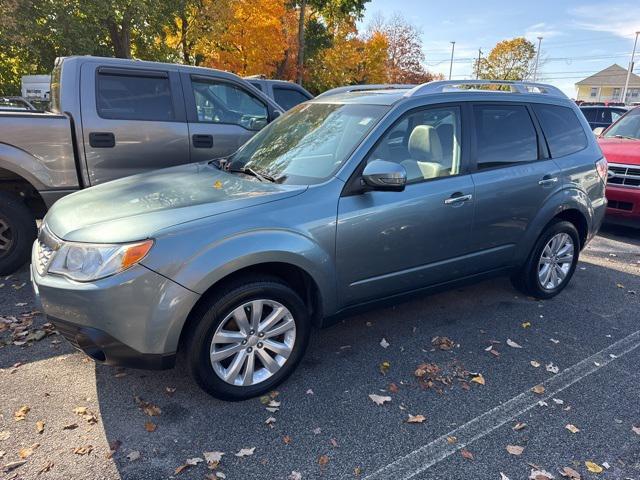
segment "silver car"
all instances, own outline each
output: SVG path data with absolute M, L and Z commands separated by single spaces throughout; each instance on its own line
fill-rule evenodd
M 202 388 L 218 398 L 237 400 L 265 393 L 284 380 L 301 360 L 313 327 L 324 326 L 357 309 L 500 274 L 511 275 L 516 288 L 538 298 L 553 298 L 569 284 L 581 250 L 599 229 L 605 210 L 606 162 L 580 110 L 556 88 L 539 84 L 473 81 L 443 81 L 406 88 L 334 92 L 298 106 L 268 126 L 229 157 L 124 178 L 69 195 L 56 203 L 46 216 L 33 248 L 32 281 L 47 317 L 71 343 L 97 361 L 130 367 L 171 368 L 178 353 L 183 354 L 192 376 Z

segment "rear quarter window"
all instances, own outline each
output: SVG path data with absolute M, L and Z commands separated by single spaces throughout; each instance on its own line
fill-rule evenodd
M 539 121 L 543 132 L 547 141 L 551 156 L 554 158 L 565 156 L 577 152 L 586 148 L 588 144 L 588 140 L 583 127 L 573 109 L 567 107 L 552 105 L 534 104 L 532 107 Z

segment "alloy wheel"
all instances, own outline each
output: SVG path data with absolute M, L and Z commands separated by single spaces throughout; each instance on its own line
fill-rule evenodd
M 217 328 L 213 336 L 210 347 L 210 360 L 214 371 L 224 382 L 237 386 L 249 386 L 258 384 L 274 375 L 284 366 L 292 352 L 296 338 L 296 325 L 291 312 L 281 303 L 268 299 L 259 299 L 243 303 L 226 316 Z
M 13 233 L 8 223 L 2 218 L 0 218 L 0 257 L 7 255 L 13 244 Z
M 571 236 L 566 233 L 558 233 L 549 240 L 542 251 L 539 261 L 538 268 L 538 279 L 543 289 L 548 290 L 553 290 L 560 286 L 565 280 L 571 268 L 574 261 L 574 242 Z

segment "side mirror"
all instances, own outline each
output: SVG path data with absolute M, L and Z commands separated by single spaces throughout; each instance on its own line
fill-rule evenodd
M 255 118 L 251 118 L 249 124 L 248 129 L 258 131 L 265 127 L 268 123 L 267 119 L 263 117 L 253 117 Z
M 594 135 L 598 137 L 604 132 L 605 128 L 603 127 L 596 127 L 593 131 Z
M 400 164 L 383 160 L 374 160 L 366 165 L 362 174 L 363 183 L 375 190 L 390 191 L 401 191 L 405 188 L 407 180 L 407 174 L 405 168 Z

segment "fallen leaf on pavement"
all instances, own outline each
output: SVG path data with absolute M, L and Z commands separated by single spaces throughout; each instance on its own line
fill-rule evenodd
M 533 392 L 537 394 L 542 394 L 546 391 L 545 390 L 544 386 L 540 385 L 536 385 L 531 389 L 532 391 Z
M 205 461 L 209 464 L 216 464 L 216 466 L 220 463 L 224 454 L 224 452 L 216 451 L 212 451 L 210 452 L 203 452 L 203 454 Z
M 564 467 L 560 472 L 563 477 L 567 477 L 571 480 L 581 480 L 581 475 L 575 470 L 569 467 Z
M 193 457 L 195 458 L 190 458 L 186 460 L 186 464 L 190 466 L 194 466 L 204 461 L 202 458 L 198 457 Z
M 508 445 L 507 444 L 506 449 L 510 454 L 518 456 L 522 454 L 524 447 L 515 445 Z
M 603 467 L 593 462 L 589 461 L 585 461 L 585 464 L 588 470 L 593 473 L 600 473 L 603 471 Z
M 380 343 L 380 346 L 385 349 L 389 347 L 390 343 L 389 345 L 388 341 L 384 338 L 383 337 Z
M 0 441 L 3 441 L 8 439 L 11 435 L 12 434 L 8 431 L 0 431 Z
M 318 459 L 318 463 L 320 466 L 324 466 L 328 464 L 329 462 L 329 457 L 326 455 L 321 455 Z
M 636 426 L 633 426 L 632 429 L 632 431 L 638 435 L 640 435 L 640 427 Z
M 284 435 L 286 436 L 283 436 L 283 443 L 286 445 L 290 445 L 292 442 L 292 437 L 288 435 Z M 320 429 L 319 428 L 314 430 L 314 434 L 319 434 L 320 433 Z M 316 432 L 317 430 L 317 433 Z
M 522 328 L 527 328 L 531 327 L 531 323 L 529 322 L 524 322 L 521 324 Z
M 265 424 L 272 428 L 273 428 L 273 424 L 275 424 L 276 420 L 276 418 L 274 417 L 270 417 L 266 419 Z
M 550 341 L 555 344 L 559 344 L 560 342 L 559 340 L 552 338 L 550 338 Z
M 45 424 L 43 421 L 37 421 L 36 424 L 36 430 L 38 434 L 42 434 L 44 432 Z
M 509 477 L 502 472 L 500 472 L 500 480 L 510 480 Z
M 472 378 L 471 381 L 477 383 L 481 385 L 485 385 L 485 380 L 482 374 L 478 374 Z
M 518 431 L 524 429 L 527 425 L 527 424 L 523 422 L 519 422 L 511 428 L 513 428 L 513 430 Z
M 554 398 L 553 397 L 553 402 L 559 405 L 565 404 L 564 403 L 564 401 L 560 399 Z
M 146 415 L 151 416 L 159 416 L 161 413 L 161 408 L 151 403 L 144 400 L 137 396 L 135 396 L 134 399 L 136 403 Z
M 580 431 L 575 425 L 571 424 L 568 424 L 564 427 L 572 433 L 574 433 L 574 434 Z
M 457 437 L 453 436 L 448 436 L 447 439 L 447 443 L 450 444 L 455 444 L 457 441 Z
M 541 366 L 542 365 L 538 362 L 534 360 L 530 361 L 531 366 L 534 366 L 532 367 L 537 368 Z
M 514 341 L 510 339 L 507 339 L 506 344 L 507 342 L 507 345 L 513 348 L 521 348 L 523 347 Z
M 25 460 L 19 460 L 21 461 L 16 461 L 8 463 L 9 464 L 4 465 L 3 470 L 3 471 L 8 473 L 9 472 L 23 465 L 28 462 Z
M 87 455 L 91 453 L 93 449 L 93 445 L 85 445 L 87 446 L 83 446 L 74 448 L 73 453 L 79 455 Z
M 360 466 L 356 466 L 354 469 L 354 476 L 359 477 L 361 475 L 363 470 L 362 469 Z
M 422 415 L 413 415 L 409 414 L 406 423 L 423 423 L 426 419 L 426 417 Z
M 145 430 L 150 433 L 155 431 L 157 429 L 157 425 L 152 422 L 148 421 L 146 422 L 145 423 Z
M 36 449 L 40 446 L 40 444 L 36 443 L 28 447 L 21 448 L 18 452 L 18 456 L 23 460 L 27 458 L 33 454 Z
M 389 402 L 393 399 L 389 396 L 383 396 L 375 394 L 369 394 L 369 398 L 375 403 L 380 406 L 381 404 L 382 406 L 385 402 Z
M 126 455 L 126 458 L 130 461 L 135 461 L 139 459 L 141 455 L 139 451 L 131 451 L 130 453 Z
M 330 440 L 330 444 L 333 446 L 331 447 L 338 448 L 338 443 L 336 439 L 335 438 L 331 438 Z
M 72 430 L 78 428 L 78 424 L 76 423 L 72 423 L 63 426 L 63 430 Z
M 555 374 L 559 372 L 559 367 L 556 366 L 552 363 L 550 363 L 545 367 L 548 372 L 553 373 Z
M 25 420 L 26 417 L 30 410 L 30 407 L 25 405 L 26 406 L 22 406 L 14 413 L 14 417 L 15 421 L 20 421 Z
M 235 456 L 240 457 L 245 457 L 253 455 L 256 447 L 253 447 L 249 448 L 244 448 L 240 449 L 236 454 L 235 452 Z
M 48 460 L 44 466 L 40 468 L 39 472 L 38 470 L 38 475 L 49 472 L 52 468 L 53 468 L 54 464 L 52 461 Z
M 87 407 L 81 406 L 83 407 L 78 407 L 74 408 L 74 413 L 75 413 L 80 416 L 84 419 L 90 424 L 94 424 L 98 422 L 97 416 L 93 413 L 89 411 Z
M 296 471 L 292 471 L 287 478 L 287 480 L 302 480 L 302 475 L 300 472 Z
M 390 393 L 396 393 L 399 391 L 399 387 L 394 383 L 390 383 L 387 389 Z
M 474 458 L 473 454 L 469 451 L 466 449 L 462 449 L 460 450 L 462 457 L 468 460 L 473 460 Z
M 544 470 L 542 470 L 532 469 L 529 477 L 529 480 L 552 480 L 556 478 L 550 473 Z
M 439 349 L 444 351 L 451 350 L 454 346 L 455 345 L 453 341 L 449 337 L 445 337 L 437 336 L 432 339 L 431 344 L 435 347 Z
M 379 366 L 379 370 L 382 375 L 386 375 L 390 368 L 390 362 L 387 361 L 383 361 Z

